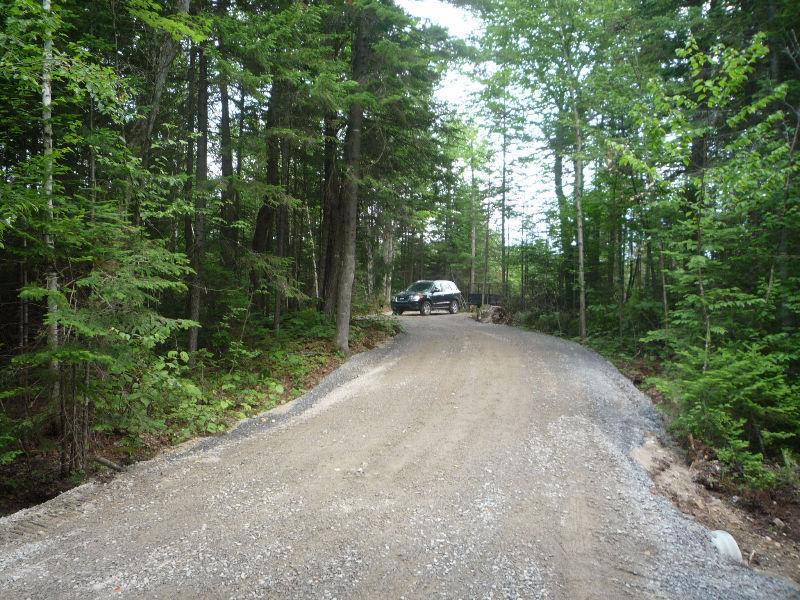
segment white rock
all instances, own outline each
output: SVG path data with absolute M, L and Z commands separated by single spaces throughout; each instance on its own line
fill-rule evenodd
M 715 530 L 710 532 L 712 542 L 722 557 L 728 558 L 741 563 L 742 561 L 742 555 L 737 543 L 731 534 L 722 530 Z

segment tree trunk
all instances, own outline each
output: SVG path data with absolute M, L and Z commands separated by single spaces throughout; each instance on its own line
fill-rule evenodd
M 252 244 L 253 251 L 257 253 L 265 253 L 271 251 L 273 246 L 273 230 L 280 229 L 281 216 L 278 207 L 282 202 L 281 197 L 280 140 L 275 130 L 281 126 L 283 103 L 285 93 L 286 81 L 277 78 L 273 83 L 267 107 L 266 124 L 266 178 L 267 190 L 256 218 Z M 258 290 L 260 286 L 262 273 L 256 269 L 251 274 L 253 290 Z M 262 308 L 266 305 L 266 298 L 260 295 Z
M 666 279 L 663 241 L 659 241 L 659 267 L 661 282 L 661 290 L 664 327 L 665 331 L 667 331 L 669 327 L 669 307 L 666 283 Z
M 607 255 L 608 256 L 606 268 L 606 284 L 605 286 L 608 291 L 609 297 L 613 298 L 616 278 L 616 260 L 618 243 L 617 238 L 618 229 L 617 225 L 619 218 L 618 212 L 616 206 L 616 199 L 615 180 L 612 179 L 608 226 L 609 226 L 608 250 Z
M 624 217 L 620 216 L 619 222 L 617 224 L 617 246 L 615 250 L 615 261 L 616 265 L 615 270 L 615 284 L 617 288 L 618 322 L 619 333 L 620 339 L 623 335 L 624 327 L 624 307 L 626 302 L 625 269 L 625 247 L 626 231 Z
M 227 84 L 220 84 L 221 102 L 220 139 L 221 173 L 223 180 L 223 187 L 221 195 L 221 258 L 224 265 L 229 269 L 234 269 L 237 258 L 238 232 L 234 224 L 238 218 L 233 180 L 233 158 L 230 125 L 228 88 Z
M 508 270 L 506 252 L 506 197 L 507 175 L 507 149 L 508 143 L 505 102 L 504 98 L 503 128 L 502 143 L 502 167 L 501 200 L 501 274 L 502 294 L 504 305 L 508 298 Z
M 626 298 L 630 298 L 633 294 L 635 288 L 635 284 L 639 284 L 639 288 L 641 289 L 641 248 L 639 244 L 636 244 L 635 251 L 631 247 L 631 254 L 633 262 L 631 266 L 627 288 Z
M 197 114 L 196 107 L 196 69 L 197 51 L 193 44 L 189 52 L 189 63 L 186 75 L 187 89 L 186 103 L 183 108 L 186 119 L 186 129 L 187 147 L 185 161 L 185 168 L 186 180 L 184 186 L 184 200 L 187 206 L 193 206 L 195 161 L 195 126 Z M 194 221 L 192 213 L 184 215 L 184 230 L 185 254 L 191 261 L 194 251 Z M 194 281 L 194 275 L 189 275 L 187 282 L 187 287 L 190 291 L 186 306 L 187 314 L 190 310 L 191 299 L 191 291 Z
M 571 220 L 569 214 L 568 205 L 563 183 L 563 161 L 566 138 L 563 126 L 557 125 L 554 141 L 554 185 L 558 208 L 559 217 L 561 260 L 559 271 L 559 277 L 560 295 L 565 306 L 574 307 L 573 299 L 572 264 L 573 251 L 572 244 L 573 239 Z
M 299 210 L 291 210 L 290 244 L 292 261 L 292 269 L 291 280 L 297 286 L 301 280 L 303 271 L 301 261 L 302 247 L 304 242 L 303 227 L 302 229 L 303 216 Z M 299 299 L 297 296 L 287 297 L 286 305 L 288 311 L 295 311 L 299 309 Z
M 204 49 L 200 48 L 198 55 L 197 112 L 197 124 L 199 135 L 197 142 L 196 171 L 195 181 L 197 189 L 194 195 L 194 236 L 190 261 L 194 274 L 190 291 L 190 300 L 189 319 L 198 323 L 200 319 L 202 296 L 202 265 L 205 243 L 205 215 L 208 171 L 207 162 L 208 140 L 208 88 L 207 57 Z M 199 324 L 189 328 L 189 336 L 188 351 L 192 357 L 198 348 Z
M 779 226 L 777 250 L 773 265 L 777 262 L 779 278 L 784 285 L 789 285 L 789 265 L 795 260 L 790 256 L 789 237 L 786 220 L 782 218 Z M 777 313 L 778 321 L 785 330 L 789 330 L 793 325 L 792 311 L 788 307 L 786 294 L 781 294 L 778 300 Z M 781 216 L 785 217 L 790 203 L 792 184 L 792 170 L 786 174 L 782 198 Z M 800 134 L 800 120 L 795 125 L 794 134 L 789 149 L 789 155 L 787 160 L 792 162 Z
M 652 241 L 648 238 L 646 245 L 646 260 L 645 264 L 646 268 L 646 277 L 644 278 L 650 288 L 650 296 L 654 297 L 657 292 L 658 286 L 656 278 L 656 270 L 654 265 L 654 261 L 652 245 Z
M 262 254 L 271 250 L 272 246 L 275 212 L 272 206 L 268 204 L 266 197 L 257 214 L 256 219 L 251 247 L 254 252 Z M 260 280 L 260 277 L 256 277 L 255 281 Z
M 342 238 L 341 233 L 341 190 L 338 160 L 339 113 L 335 110 L 331 110 L 323 115 L 323 139 L 321 195 L 320 254 L 319 275 L 320 307 L 328 318 L 333 318 L 336 311 Z M 338 60 L 346 48 L 343 34 L 348 26 L 349 16 L 345 10 L 341 10 L 325 21 L 323 32 L 330 37 L 327 45 L 329 60 Z
M 526 207 L 523 207 L 523 216 L 521 226 L 521 242 L 519 247 L 520 257 L 520 308 L 524 311 L 526 306 L 525 299 L 525 287 L 527 275 L 526 252 L 525 212 Z
M 289 211 L 287 205 L 283 204 L 277 208 L 277 222 L 275 256 L 285 258 L 287 254 L 289 219 Z M 285 296 L 286 281 L 290 273 L 286 270 L 281 270 L 277 278 L 274 302 L 273 329 L 277 332 L 280 328 L 282 313 L 282 308 Z
M 688 207 L 691 211 L 696 224 L 695 241 L 696 257 L 704 257 L 703 224 L 703 218 L 705 207 L 705 172 L 707 165 L 708 141 L 708 135 L 704 134 L 693 139 L 690 150 L 689 179 L 686 189 L 685 199 Z M 702 372 L 707 370 L 709 362 L 711 346 L 711 326 L 710 315 L 705 288 L 704 273 L 701 262 L 698 262 L 696 270 L 698 291 L 704 332 L 704 356 Z M 705 125 L 710 126 L 710 116 L 706 110 Z
M 30 315 L 29 304 L 27 299 L 19 298 L 18 344 L 20 351 L 28 347 Z M 24 261 L 20 261 L 19 272 L 19 287 L 20 293 L 28 285 L 29 279 L 28 271 Z M 27 249 L 27 240 L 23 238 L 22 243 L 24 249 Z M 28 367 L 23 367 L 24 371 Z
M 338 349 L 346 354 L 349 353 L 349 330 L 351 311 L 352 290 L 355 272 L 355 256 L 361 150 L 361 132 L 363 121 L 363 104 L 357 100 L 351 104 L 345 142 L 345 154 L 346 174 L 342 200 L 342 252 L 336 311 L 336 344 Z M 373 13 L 371 9 L 361 9 L 353 49 L 353 78 L 363 88 L 367 81 L 369 47 L 368 36 L 372 25 Z
M 149 100 L 149 109 L 133 126 L 131 133 L 130 145 L 137 150 L 142 159 L 144 168 L 148 167 L 152 134 L 160 109 L 162 96 L 166 85 L 170 67 L 180 47 L 180 43 L 174 39 L 169 32 L 162 32 L 161 41 L 152 59 L 153 69 L 153 86 Z M 185 15 L 189 13 L 190 0 L 177 0 L 175 7 L 177 13 Z
M 392 278 L 394 263 L 394 225 L 390 219 L 383 227 L 383 241 L 382 250 L 383 270 L 382 297 L 387 307 L 391 304 Z
M 368 235 L 364 237 L 364 246 L 366 261 L 366 287 L 367 297 L 370 302 L 374 299 L 375 264 L 372 240 L 373 234 L 372 229 L 374 229 L 370 226 L 368 231 Z
M 240 178 L 242 170 L 242 162 L 244 134 L 245 118 L 245 93 L 244 88 L 241 84 L 239 87 L 239 98 L 237 104 L 237 113 L 238 124 L 236 151 L 236 166 L 235 170 L 237 178 Z M 236 190 L 237 213 L 238 212 L 239 194 Z
M 313 294 L 316 301 L 318 301 L 320 296 L 318 265 L 314 240 L 312 221 L 308 205 L 306 205 L 305 210 L 309 239 L 311 246 L 311 250 L 310 255 L 312 263 L 312 270 L 313 278 L 312 282 L 313 290 Z
M 56 355 L 60 346 L 60 330 L 58 320 L 58 305 L 55 297 L 59 290 L 54 241 L 51 229 L 54 224 L 53 169 L 53 150 L 54 146 L 52 120 L 52 84 L 53 40 L 49 22 L 51 15 L 51 0 L 42 0 L 42 7 L 47 23 L 44 33 L 42 63 L 42 93 L 41 97 L 42 107 L 44 175 L 43 180 L 43 189 L 46 205 L 46 219 L 45 242 L 50 254 L 48 258 L 50 263 L 46 276 L 46 288 L 48 292 L 46 321 L 47 325 L 47 343 L 51 356 L 49 361 L 50 395 L 51 405 L 59 406 L 61 418 L 61 475 L 65 476 L 69 473 L 65 459 L 65 446 L 68 442 L 66 427 L 66 410 L 61 385 L 61 365 Z
M 486 298 L 488 281 L 490 237 L 490 227 L 491 205 L 487 200 L 484 242 L 484 256 L 483 279 L 481 298 L 481 306 L 486 305 Z
M 583 143 L 581 122 L 577 107 L 573 107 L 573 112 L 575 127 L 575 133 L 576 151 L 574 164 L 575 168 L 574 196 L 575 198 L 578 265 L 579 309 L 579 328 L 581 340 L 585 342 L 587 335 L 586 311 L 584 260 L 583 220 L 582 207 L 583 175 Z
M 289 255 L 290 235 L 290 210 L 286 200 L 282 196 L 283 190 L 289 190 L 290 176 L 290 145 L 288 140 L 284 137 L 279 139 L 277 144 L 280 165 L 279 182 L 280 187 L 276 197 L 278 203 L 277 212 L 277 223 L 275 256 L 285 258 Z M 279 331 L 282 315 L 282 308 L 286 301 L 286 291 L 291 273 L 287 267 L 279 273 L 276 282 L 273 325 L 275 331 Z M 285 83 L 281 90 L 279 118 L 275 125 L 279 127 L 284 126 L 284 117 L 283 113 L 284 107 L 288 105 L 289 84 Z
M 475 176 L 474 151 L 471 146 L 470 171 L 470 268 L 468 297 L 475 293 L 476 265 L 477 219 L 477 193 Z
M 282 111 L 282 105 L 285 83 L 280 79 L 275 79 L 267 106 L 266 125 L 266 144 L 267 148 L 266 165 L 266 182 L 268 189 L 265 195 L 264 202 L 258 214 L 253 239 L 253 247 L 256 252 L 267 252 L 272 247 L 272 232 L 275 208 L 279 201 L 281 177 L 280 166 L 280 141 L 275 131 L 281 124 L 280 112 Z
M 233 149 L 231 135 L 231 125 L 229 101 L 229 88 L 227 75 L 220 73 L 219 87 L 221 112 L 219 129 L 221 173 L 223 180 L 223 186 L 221 196 L 221 258 L 224 265 L 229 269 L 234 269 L 237 259 L 238 235 L 235 223 L 238 218 L 233 178 Z M 227 8 L 227 0 L 220 0 L 218 7 L 219 14 L 224 15 Z M 224 49 L 224 41 L 220 33 L 219 38 L 220 51 Z
M 324 139 L 323 158 L 322 206 L 323 207 L 321 233 L 321 264 L 320 285 L 322 297 L 324 304 L 324 311 L 330 318 L 334 315 L 336 303 L 338 274 L 340 259 L 341 238 L 339 229 L 341 222 L 340 210 L 339 177 L 337 162 L 337 130 L 335 114 L 329 114 L 324 117 L 323 134 Z

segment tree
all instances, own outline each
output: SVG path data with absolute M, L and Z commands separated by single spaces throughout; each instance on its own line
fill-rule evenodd
M 547 217 L 554 246 L 537 247 L 533 264 L 527 261 L 527 247 L 518 250 L 539 276 L 536 287 L 559 290 L 554 294 L 533 294 L 524 318 L 542 328 L 585 338 L 590 324 L 593 343 L 618 352 L 654 353 L 663 360 L 669 375 L 658 384 L 680 409 L 677 430 L 713 447 L 732 472 L 758 488 L 776 481 L 762 463 L 797 450 L 793 425 L 795 407 L 786 399 L 796 371 L 796 355 L 782 340 L 795 337 L 797 319 L 789 303 L 775 298 L 798 284 L 783 258 L 788 248 L 786 233 L 797 227 L 788 201 L 795 187 L 797 121 L 796 108 L 797 53 L 788 32 L 798 21 L 786 2 L 750 3 L 688 2 L 613 3 L 469 1 L 487 18 L 485 46 L 509 67 L 515 84 L 527 92 L 529 127 L 539 130 L 551 153 L 554 203 Z M 572 172 L 572 204 L 564 179 Z M 764 38 L 773 44 L 767 59 Z

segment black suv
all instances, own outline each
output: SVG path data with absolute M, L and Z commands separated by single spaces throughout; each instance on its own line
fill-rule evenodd
M 447 310 L 452 314 L 457 313 L 463 301 L 461 293 L 454 282 L 445 280 L 421 280 L 414 283 L 391 298 L 391 306 L 394 314 L 402 315 L 404 311 L 419 311 L 421 315 L 428 315 L 434 310 L 438 309 Z

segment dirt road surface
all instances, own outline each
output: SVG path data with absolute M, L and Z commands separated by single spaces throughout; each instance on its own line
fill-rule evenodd
M 154 460 L 137 465 L 108 484 L 86 484 L 43 505 L 0 520 L 0 598 L 543 598 L 579 600 L 592 598 L 767 599 L 800 598 L 797 588 L 718 558 L 706 529 L 678 513 L 667 500 L 652 493 L 650 478 L 629 455 L 646 434 L 661 427 L 649 401 L 604 360 L 576 344 L 500 325 L 478 324 L 465 315 L 401 316 L 406 332 L 379 350 L 354 357 L 303 399 L 244 423 L 230 434 L 185 445 Z

